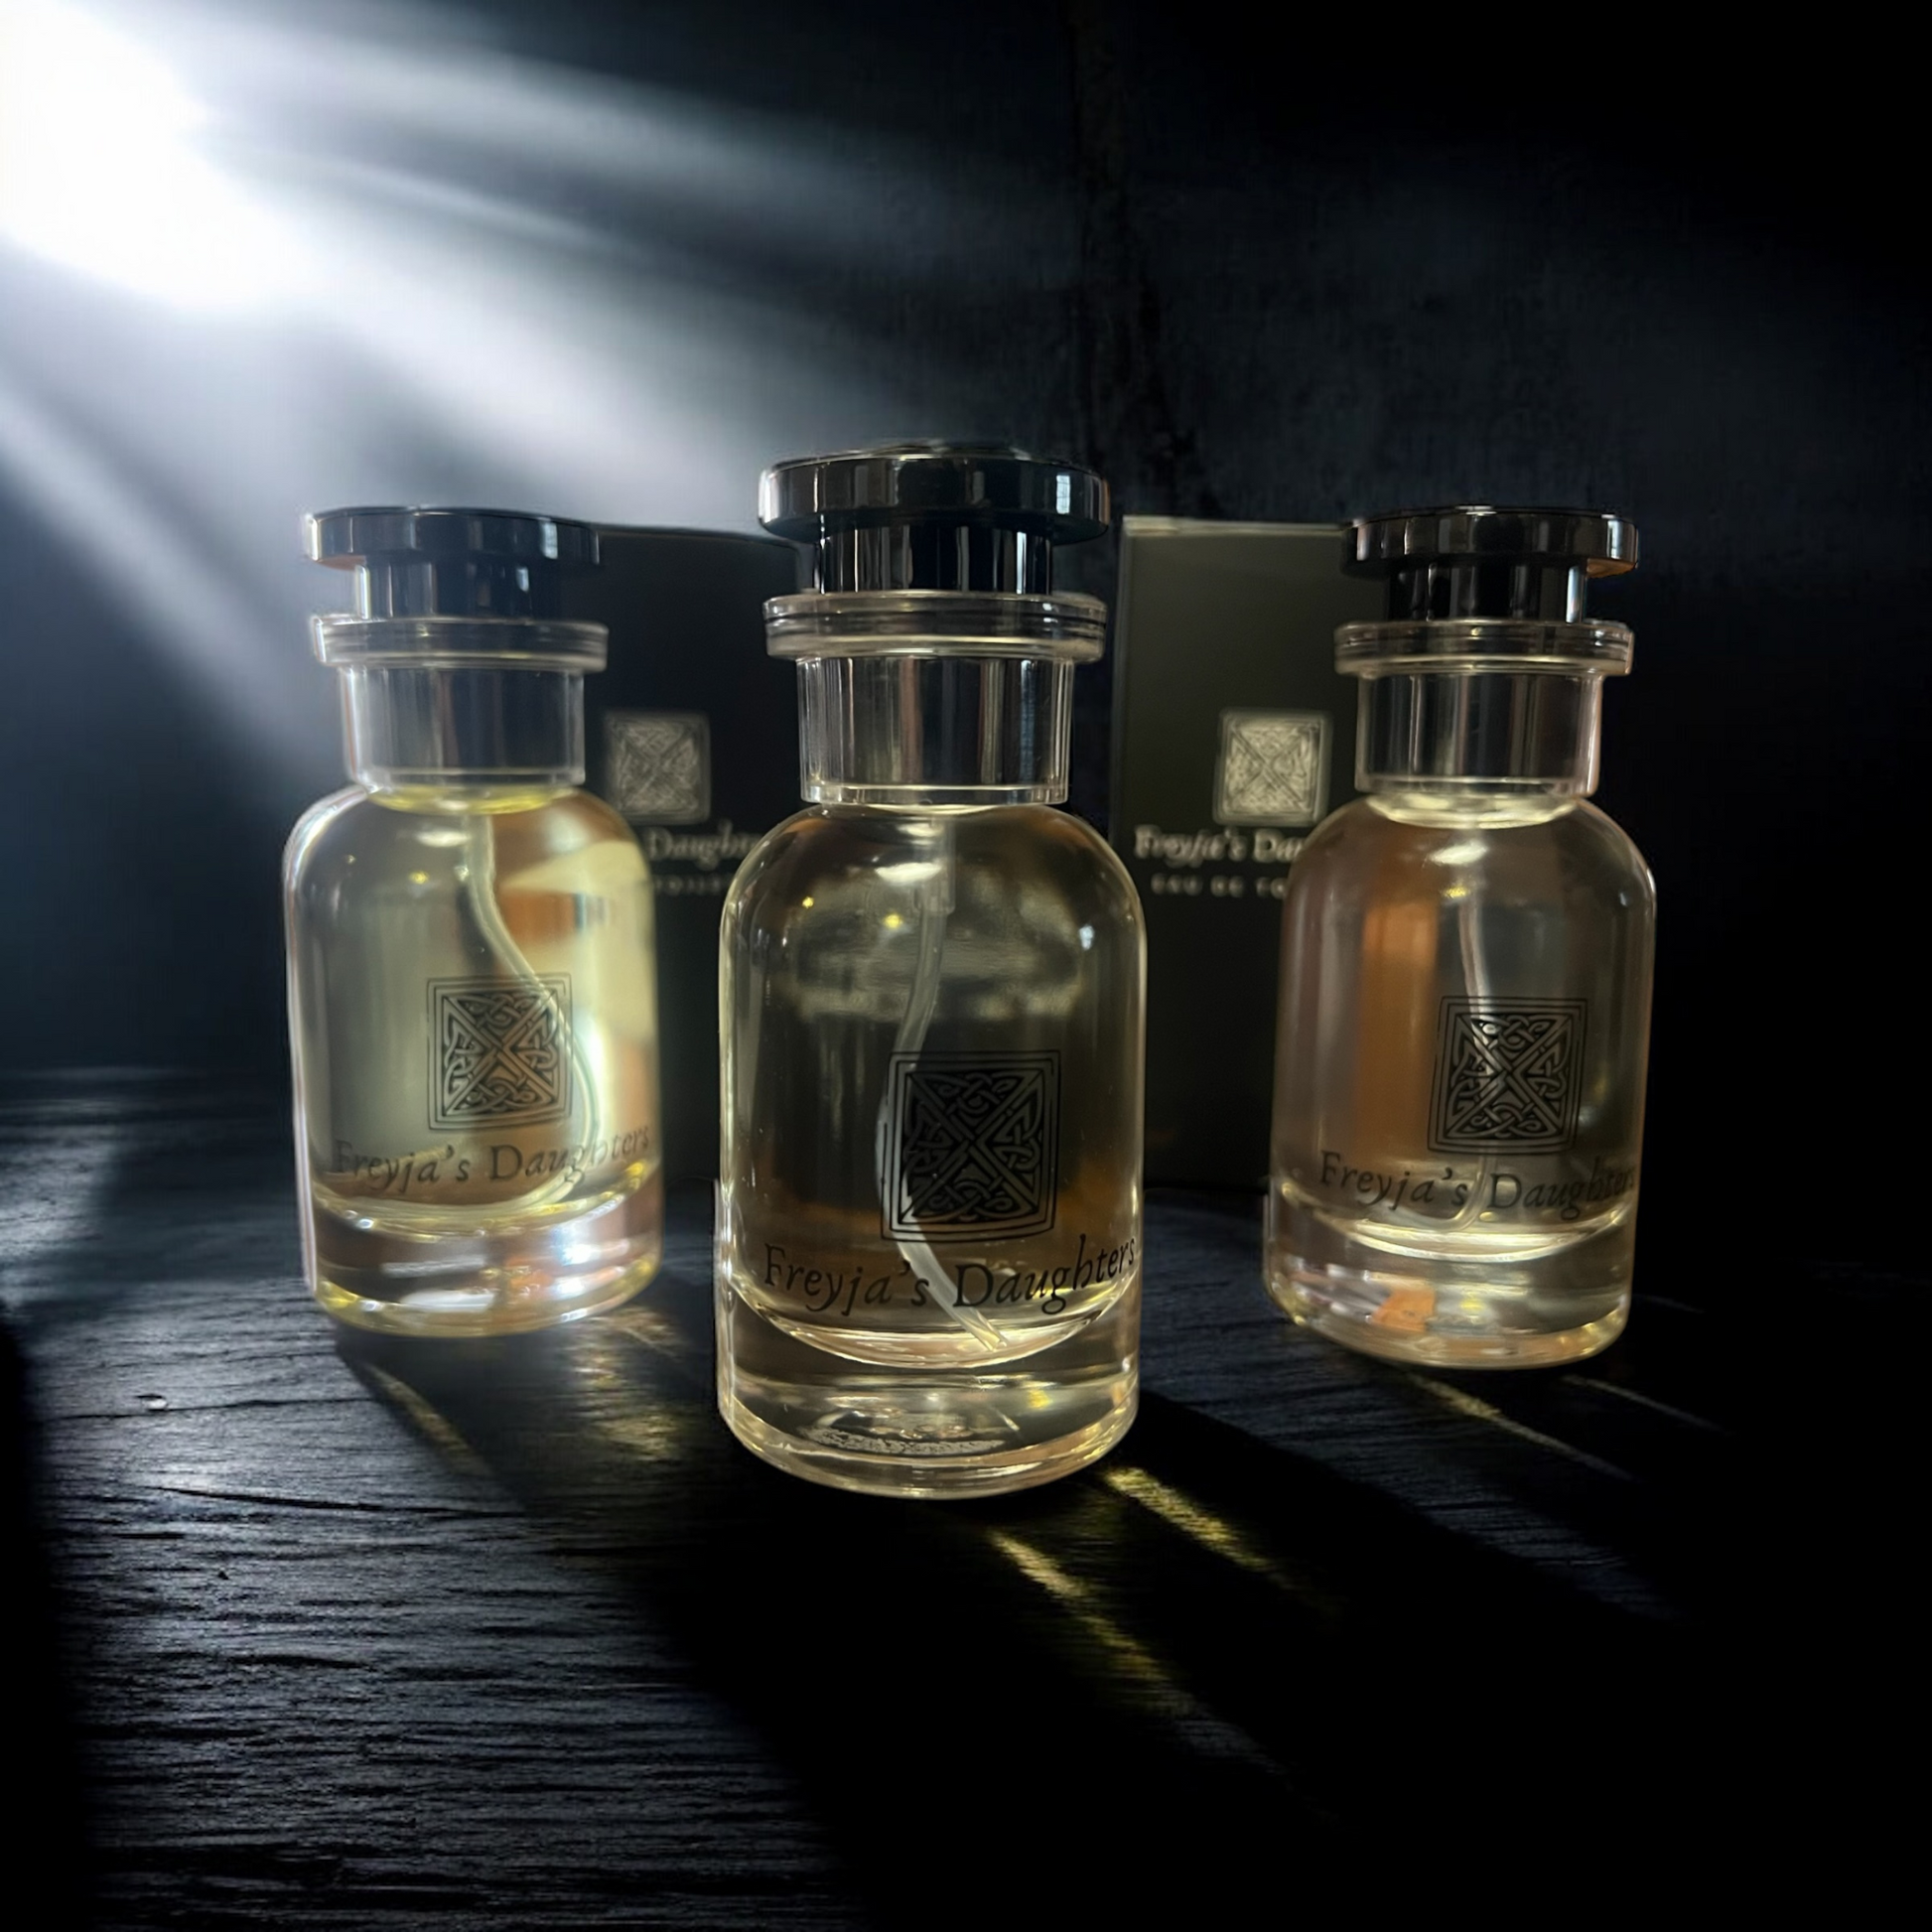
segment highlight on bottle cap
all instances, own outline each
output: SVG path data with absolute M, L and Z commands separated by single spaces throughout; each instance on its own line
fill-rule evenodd
M 1398 511 L 1355 519 L 1353 569 L 1389 580 L 1389 619 L 1410 621 L 1470 618 L 1575 622 L 1585 618 L 1588 581 L 1634 570 L 1638 559 L 1638 535 L 1631 520 L 1611 513 L 1587 509 L 1461 504 Z
M 815 541 L 830 527 L 859 527 L 899 522 L 969 524 L 1030 531 L 1059 542 L 1080 542 L 1103 534 L 1110 520 L 1109 488 L 1101 478 L 1082 467 L 1004 446 L 929 441 L 893 444 L 780 462 L 765 471 L 760 481 L 759 521 L 773 533 L 794 541 Z
M 304 520 L 305 551 L 312 561 L 356 573 L 356 615 L 366 618 L 458 617 L 483 619 L 559 618 L 564 573 L 599 564 L 598 533 L 588 524 L 525 512 L 460 507 L 360 506 L 310 513 Z
M 1042 595 L 1052 590 L 1051 553 L 1056 544 L 1084 542 L 1105 533 L 1111 513 L 1107 484 L 1084 467 L 1002 446 L 940 442 L 908 442 L 781 462 L 765 471 L 759 483 L 759 520 L 772 533 L 814 548 L 815 587 L 822 592 L 929 591 Z

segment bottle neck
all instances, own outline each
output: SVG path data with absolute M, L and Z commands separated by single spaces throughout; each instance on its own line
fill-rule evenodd
M 1598 779 L 1601 675 L 1593 672 L 1567 673 L 1547 670 L 1423 670 L 1407 667 L 1364 677 L 1358 712 L 1356 784 L 1364 792 L 1413 792 L 1436 789 L 1479 795 L 1539 794 L 1552 797 L 1586 797 L 1595 790 Z
M 766 602 L 766 629 L 772 654 L 795 659 L 799 672 L 801 790 L 809 802 L 932 808 L 1063 802 L 1067 794 L 1072 678 L 1075 664 L 1100 656 L 1106 613 L 1097 600 L 1076 596 L 914 590 L 898 592 L 805 593 Z
M 317 654 L 343 677 L 346 761 L 351 778 L 375 794 L 521 797 L 581 785 L 585 776 L 583 676 L 604 666 L 607 635 L 601 625 L 549 621 L 437 617 L 396 618 L 327 615 L 313 621 Z
M 1628 671 L 1632 634 L 1621 625 L 1589 621 L 1470 618 L 1450 620 L 1402 620 L 1344 624 L 1336 631 L 1336 668 L 1364 680 L 1358 708 L 1357 785 L 1363 792 L 1417 794 L 1428 789 L 1503 800 L 1513 795 L 1584 798 L 1597 786 L 1601 679 Z
M 1060 659 L 1000 656 L 868 655 L 802 658 L 798 661 L 801 790 L 807 801 L 922 808 L 1062 802 L 1067 795 L 1073 664 Z
M 374 793 L 498 793 L 510 796 L 581 786 L 585 776 L 583 679 L 581 673 L 526 669 L 361 664 L 343 667 L 346 763 L 352 779 Z

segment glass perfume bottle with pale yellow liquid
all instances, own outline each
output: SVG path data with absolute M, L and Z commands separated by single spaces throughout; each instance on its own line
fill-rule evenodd
M 765 526 L 815 547 L 817 589 L 766 605 L 770 648 L 799 665 L 804 810 L 771 831 L 746 860 L 727 901 L 721 938 L 723 1104 L 717 1289 L 720 1408 L 741 1442 L 783 1469 L 834 1486 L 908 1496 L 964 1496 L 1020 1488 L 1064 1474 L 1100 1456 L 1132 1423 L 1138 1396 L 1144 940 L 1139 900 L 1124 868 L 1092 828 L 1065 812 L 1072 669 L 1102 650 L 1104 608 L 1051 589 L 1050 548 L 1106 527 L 1106 487 L 1088 473 L 1004 451 L 915 444 L 778 466 L 763 479 Z
M 1362 678 L 1355 800 L 1322 822 L 1295 864 L 1286 904 L 1266 1263 L 1269 1292 L 1299 1322 L 1370 1354 L 1449 1367 L 1530 1366 L 1589 1356 L 1621 1332 L 1630 1305 L 1651 987 L 1654 888 L 1642 857 L 1618 825 L 1594 807 L 1602 679 L 1628 671 L 1632 633 L 1585 614 L 1587 584 L 1634 567 L 1637 533 L 1625 519 L 1590 512 L 1459 506 L 1367 519 L 1356 526 L 1358 564 L 1389 579 L 1390 618 L 1337 632 L 1337 666 Z
M 291 835 L 285 871 L 299 1188 L 309 1283 L 326 1310 L 350 1323 L 404 1334 L 468 1336 L 546 1326 L 623 1302 L 650 1280 L 662 1252 L 652 881 L 629 827 L 582 785 L 582 678 L 604 664 L 604 629 L 556 617 L 561 572 L 595 565 L 597 534 L 586 526 L 495 511 L 370 508 L 324 513 L 308 519 L 310 556 L 355 575 L 356 610 L 315 620 L 316 650 L 343 678 L 350 788 L 316 804 Z

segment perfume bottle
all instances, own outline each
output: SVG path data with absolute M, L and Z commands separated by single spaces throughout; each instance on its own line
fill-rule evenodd
M 352 1324 L 417 1335 L 479 1335 L 545 1326 L 623 1302 L 647 1282 L 660 1262 L 662 1223 L 651 880 L 632 833 L 607 805 L 583 792 L 583 676 L 605 663 L 604 628 L 557 618 L 562 573 L 597 562 L 594 530 L 538 516 L 461 509 L 352 508 L 310 516 L 305 534 L 311 559 L 354 572 L 355 611 L 314 620 L 317 655 L 343 675 L 349 788 L 315 805 L 293 830 L 286 858 L 286 908 L 299 1183 L 308 1280 L 326 1310 Z
M 1356 525 L 1356 566 L 1387 577 L 1390 619 L 1337 630 L 1337 666 L 1361 678 L 1355 801 L 1325 819 L 1295 864 L 1286 904 L 1266 1267 L 1269 1292 L 1297 1320 L 1357 1349 L 1400 1360 L 1458 1367 L 1529 1366 L 1589 1356 L 1621 1332 L 1629 1308 L 1651 983 L 1654 889 L 1642 856 L 1612 820 L 1586 801 L 1596 785 L 1601 679 L 1628 671 L 1632 633 L 1585 615 L 1587 582 L 1635 567 L 1637 532 L 1623 518 L 1583 511 L 1460 506 L 1365 519 Z
M 767 529 L 814 546 L 816 590 L 766 603 L 768 647 L 799 666 L 803 809 L 766 835 L 745 861 L 727 899 L 721 936 L 722 1129 L 717 1307 L 720 1408 L 742 1443 L 785 1470 L 838 1487 L 907 1496 L 984 1495 L 1040 1483 L 1093 1461 L 1125 1433 L 1137 1408 L 1145 949 L 1141 906 L 1126 871 L 1096 832 L 1052 806 L 1066 796 L 1072 667 L 1102 652 L 1104 606 L 1051 590 L 1052 546 L 1098 536 L 1108 521 L 1106 486 L 1092 474 L 1012 451 L 933 444 L 886 448 L 783 464 L 762 478 L 760 515 Z

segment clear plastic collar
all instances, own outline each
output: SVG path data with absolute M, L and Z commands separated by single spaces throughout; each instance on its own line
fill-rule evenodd
M 1106 612 L 1100 600 L 1072 594 L 1041 595 L 938 591 L 799 593 L 770 600 L 764 605 L 768 647 L 774 656 L 802 659 L 831 655 L 846 657 L 894 655 L 1048 658 L 1069 663 L 1096 661 L 1104 648 Z
M 552 620 L 446 617 L 367 618 L 349 614 L 324 614 L 311 619 L 315 654 L 329 666 L 373 665 L 548 669 L 581 674 L 603 670 L 608 656 L 608 630 L 603 624 Z
M 1335 633 L 1337 670 L 1363 676 L 1407 664 L 1439 671 L 1485 668 L 1574 670 L 1587 669 L 1598 675 L 1616 675 L 1629 671 L 1634 633 L 1618 623 L 1589 621 L 1568 622 L 1473 618 L 1441 620 L 1361 621 L 1341 625 Z

